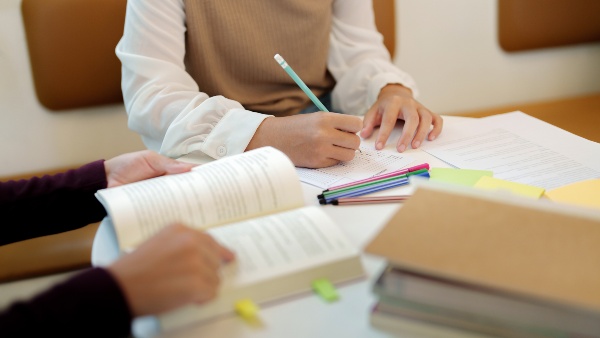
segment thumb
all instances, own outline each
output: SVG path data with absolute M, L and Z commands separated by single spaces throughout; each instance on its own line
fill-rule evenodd
M 155 152 L 148 152 L 146 158 L 147 161 L 153 169 L 156 172 L 160 175 L 176 174 L 186 172 L 191 170 L 196 165 L 194 164 L 178 161 L 174 159 L 164 156 Z
M 196 164 L 188 163 L 175 160 L 168 158 L 164 159 L 168 162 L 164 165 L 165 173 L 166 174 L 176 174 L 190 171 L 192 168 L 196 166 Z
M 225 247 L 219 244 L 218 247 L 219 255 L 220 257 L 223 261 L 228 263 L 233 261 L 235 259 L 235 255 L 232 251 Z

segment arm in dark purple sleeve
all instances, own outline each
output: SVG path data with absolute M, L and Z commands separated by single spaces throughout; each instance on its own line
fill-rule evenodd
M 0 245 L 6 244 L 26 239 L 72 230 L 101 220 L 106 214 L 104 209 L 94 196 L 94 192 L 107 186 L 105 169 L 103 160 L 99 160 L 70 171 L 60 174 L 24 180 L 4 182 L 0 183 L 0 209 L 3 221 L 0 227 Z
M 123 337 L 129 336 L 132 316 L 125 297 L 116 281 L 107 270 L 100 268 L 92 268 L 71 278 L 36 296 L 28 301 L 19 301 L 0 313 L 0 335 L 4 337 Z

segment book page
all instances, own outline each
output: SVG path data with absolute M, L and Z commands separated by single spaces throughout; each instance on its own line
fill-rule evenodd
M 346 162 L 341 162 L 331 167 L 313 169 L 305 168 L 298 168 L 296 169 L 301 181 L 324 189 L 337 185 L 340 185 L 402 169 L 414 161 L 412 157 L 390 149 L 375 150 L 373 145 L 367 143 L 360 146 L 360 151 L 356 152 L 354 160 Z
M 209 233 L 222 244 L 236 253 L 236 263 L 225 267 L 222 271 L 224 288 L 232 287 L 252 283 L 316 264 L 321 264 L 330 260 L 335 260 L 345 256 L 358 254 L 357 250 L 348 242 L 343 234 L 328 216 L 318 206 L 312 206 L 271 215 L 242 222 L 209 229 Z
M 432 155 L 458 168 L 467 169 L 489 170 L 493 172 L 493 177 L 509 181 L 535 186 L 549 190 L 579 181 L 600 177 L 600 144 L 585 139 L 542 121 L 520 112 L 512 112 L 468 121 L 454 125 L 449 125 L 435 142 L 425 143 L 421 148 Z
M 196 228 L 204 228 L 299 207 L 304 204 L 301 186 L 292 163 L 282 152 L 269 146 L 195 167 L 191 172 L 175 175 L 169 175 L 108 189 L 101 190 L 96 194 L 107 210 L 115 226 L 121 249 L 131 248 L 157 232 L 163 227 L 174 222 L 180 222 Z
M 220 242 L 235 252 L 236 261 L 223 267 L 219 294 L 214 300 L 200 305 L 189 305 L 160 316 L 159 320 L 162 328 L 168 330 L 193 322 L 211 319 L 221 315 L 233 314 L 235 302 L 244 299 L 249 299 L 258 304 L 309 291 L 314 280 L 326 277 L 331 283 L 346 281 L 364 276 L 359 251 L 349 242 L 341 231 L 319 206 L 310 206 L 251 220 L 209 229 L 208 232 Z

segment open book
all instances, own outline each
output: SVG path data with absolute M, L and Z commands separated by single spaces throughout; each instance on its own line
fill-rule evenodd
M 364 275 L 359 253 L 330 218 L 318 206 L 304 207 L 302 188 L 292 162 L 281 152 L 269 146 L 195 167 L 188 173 L 165 176 L 122 186 L 98 191 L 97 197 L 105 207 L 114 225 L 121 251 L 129 251 L 170 223 L 178 221 L 198 229 L 206 229 L 213 237 L 236 253 L 236 261 L 224 267 L 221 290 L 218 297 L 209 303 L 188 306 L 163 315 L 159 320 L 165 329 L 233 312 L 236 301 L 247 298 L 259 303 L 310 290 L 312 280 L 325 278 L 334 283 L 353 279 Z

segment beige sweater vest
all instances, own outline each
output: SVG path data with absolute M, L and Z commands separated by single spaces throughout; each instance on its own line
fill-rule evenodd
M 327 70 L 327 62 L 332 13 L 332 0 L 184 0 L 187 26 L 185 68 L 198 84 L 200 90 L 211 96 L 220 95 L 240 102 L 246 109 L 278 116 L 292 115 L 310 104 L 310 100 L 272 57 L 278 53 L 284 58 L 315 95 L 319 96 L 332 90 L 335 81 Z

